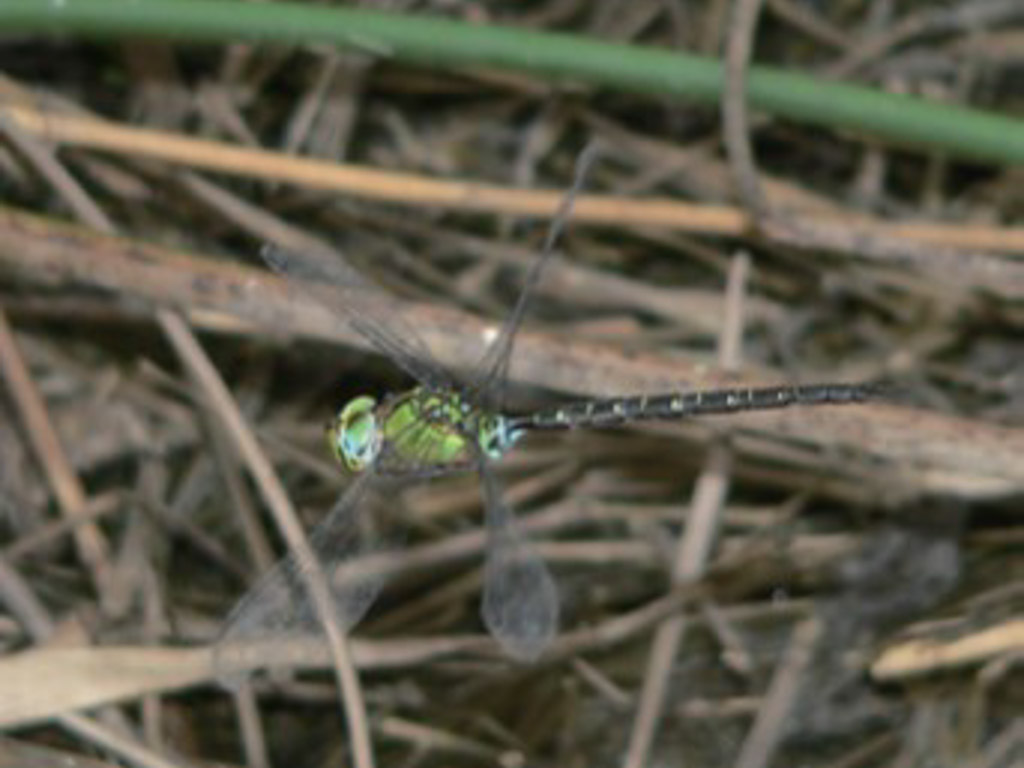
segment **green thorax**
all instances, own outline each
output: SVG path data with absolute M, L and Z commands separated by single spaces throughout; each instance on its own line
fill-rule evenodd
M 410 470 L 466 466 L 475 460 L 470 441 L 475 440 L 483 454 L 492 459 L 500 458 L 512 445 L 519 435 L 511 433 L 504 416 L 485 412 L 473 406 L 456 391 L 434 391 L 416 388 L 377 404 L 371 397 L 356 397 L 344 407 L 328 432 L 329 443 L 336 456 L 351 471 L 361 471 L 374 461 L 384 448 L 387 452 L 390 465 Z

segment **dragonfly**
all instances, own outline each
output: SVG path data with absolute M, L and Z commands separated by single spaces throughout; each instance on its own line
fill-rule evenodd
M 231 679 L 240 667 L 254 667 L 253 655 L 270 641 L 315 634 L 318 618 L 303 583 L 306 570 L 319 567 L 328 581 L 335 617 L 346 633 L 363 618 L 375 600 L 383 579 L 378 569 L 355 567 L 398 542 L 393 527 L 399 491 L 411 482 L 459 472 L 476 473 L 482 489 L 486 537 L 481 610 L 483 624 L 508 655 L 523 662 L 535 661 L 552 641 L 558 629 L 560 605 L 555 581 L 503 498 L 493 466 L 531 432 L 612 427 L 648 420 L 672 420 L 792 406 L 861 403 L 879 396 L 880 385 L 873 383 L 835 383 L 644 394 L 569 402 L 530 413 L 512 414 L 503 409 L 510 357 L 530 299 L 566 225 L 591 159 L 585 155 L 578 161 L 575 178 L 552 222 L 539 257 L 529 269 L 515 304 L 499 331 L 470 373 L 461 375 L 441 364 L 401 314 L 394 299 L 340 259 L 270 248 L 263 255 L 270 268 L 348 324 L 413 378 L 416 386 L 379 399 L 369 395 L 357 395 L 343 406 L 326 429 L 330 452 L 352 481 L 308 537 L 316 564 L 286 556 L 264 575 L 232 611 L 215 646 L 215 664 L 222 679 Z

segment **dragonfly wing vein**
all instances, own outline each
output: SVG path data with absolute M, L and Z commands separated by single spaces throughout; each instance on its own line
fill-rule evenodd
M 507 385 L 510 359 L 518 332 L 544 271 L 556 255 L 556 245 L 568 224 L 576 198 L 582 191 L 586 177 L 597 155 L 597 146 L 592 144 L 584 148 L 577 160 L 572 185 L 563 197 L 549 227 L 540 255 L 527 272 L 516 303 L 506 319 L 497 337 L 485 351 L 475 370 L 469 389 L 474 400 L 495 408 L 503 407 L 504 390 Z
M 291 554 L 281 559 L 242 599 L 232 611 L 214 647 L 214 666 L 217 677 L 228 688 L 235 686 L 257 668 L 301 663 L 308 654 L 309 639 L 321 637 L 322 628 L 306 584 L 309 577 L 326 578 L 341 628 L 346 631 L 359 622 L 374 602 L 383 580 L 383 570 L 369 556 L 397 543 L 394 536 L 381 530 L 382 520 L 389 516 L 387 507 L 391 502 L 387 481 L 369 472 L 354 481 L 340 497 L 331 510 L 310 532 L 309 541 L 316 563 L 306 562 Z M 320 569 L 320 574 L 309 574 L 312 569 Z
M 498 482 L 484 458 L 480 457 L 477 468 L 483 485 L 488 542 L 485 565 L 483 597 L 481 610 L 485 625 L 507 653 L 521 661 L 532 661 L 539 657 L 552 641 L 558 627 L 559 601 L 556 585 L 548 568 L 520 529 L 512 511 L 503 500 Z
M 420 335 L 402 318 L 398 303 L 390 296 L 367 280 L 337 255 L 332 253 L 301 253 L 272 246 L 263 248 L 261 255 L 272 270 L 289 279 L 289 284 L 299 286 L 326 310 L 339 317 L 404 370 L 419 381 L 435 388 L 450 386 L 453 378 L 432 354 Z M 339 295 L 328 295 L 332 290 Z

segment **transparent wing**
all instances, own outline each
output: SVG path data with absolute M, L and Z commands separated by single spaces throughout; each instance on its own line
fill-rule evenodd
M 372 284 L 335 254 L 315 252 L 301 253 L 269 245 L 260 252 L 266 263 L 277 273 L 291 280 L 293 285 L 300 287 L 322 306 L 340 317 L 415 379 L 433 388 L 451 387 L 453 379 L 431 353 L 427 345 L 411 326 L 401 319 L 398 305 L 392 297 Z
M 507 380 L 509 363 L 518 331 L 521 326 L 531 298 L 539 282 L 545 268 L 555 256 L 555 247 L 567 225 L 576 199 L 582 189 L 587 174 L 597 154 L 597 146 L 591 143 L 582 151 L 577 159 L 573 183 L 563 198 L 548 230 L 540 255 L 528 271 L 516 303 L 498 335 L 485 352 L 476 369 L 476 373 L 471 382 L 470 391 L 475 400 L 499 411 L 503 405 L 504 390 Z
M 532 661 L 539 657 L 552 640 L 558 628 L 559 602 L 556 586 L 549 570 L 520 529 L 512 511 L 503 500 L 498 481 L 484 459 L 477 465 L 484 491 L 486 523 L 488 538 L 483 588 L 482 615 L 486 627 L 510 655 L 522 661 Z
M 383 580 L 380 560 L 370 557 L 397 544 L 398 532 L 386 523 L 394 514 L 395 497 L 393 484 L 369 471 L 354 481 L 310 534 L 309 543 L 318 563 L 306 563 L 291 555 L 283 558 L 240 600 L 229 616 L 214 647 L 214 670 L 222 685 L 231 689 L 259 667 L 298 664 L 308 652 L 310 639 L 320 639 L 323 631 L 305 582 L 311 569 L 319 568 L 320 574 L 312 574 L 312 578 L 326 578 L 334 602 L 338 619 L 345 632 L 360 621 L 375 600 Z

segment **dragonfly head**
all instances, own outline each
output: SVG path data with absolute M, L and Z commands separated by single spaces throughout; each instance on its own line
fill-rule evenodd
M 342 409 L 327 429 L 327 436 L 330 447 L 336 458 L 351 472 L 358 473 L 366 469 L 375 459 L 380 449 L 381 441 L 381 429 L 376 416 L 376 400 L 368 396 L 359 396 L 349 401 Z

